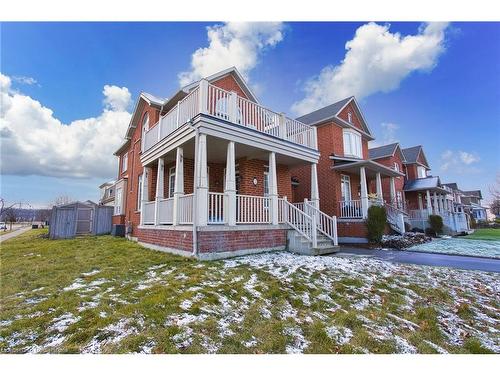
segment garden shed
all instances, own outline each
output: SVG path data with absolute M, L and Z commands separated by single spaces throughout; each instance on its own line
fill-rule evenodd
M 51 239 L 72 238 L 78 235 L 95 235 L 110 234 L 112 227 L 112 223 L 113 207 L 107 206 L 99 205 L 91 201 L 82 202 L 76 201 L 70 203 L 52 207 L 52 212 L 49 229 L 49 236 Z

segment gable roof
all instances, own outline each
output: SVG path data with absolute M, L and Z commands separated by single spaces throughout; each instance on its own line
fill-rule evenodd
M 257 97 L 255 96 L 243 77 L 234 65 L 233 66 L 228 68 L 211 75 L 207 77 L 203 78 L 204 79 L 211 83 L 220 79 L 228 75 L 232 75 L 235 80 L 248 98 L 250 100 L 256 102 L 254 103 L 259 103 Z M 201 79 L 187 85 L 182 88 L 183 91 L 188 92 L 197 86 Z
M 404 184 L 403 190 L 406 191 L 427 190 L 436 189 L 440 187 L 440 180 L 438 176 L 428 176 L 430 177 L 407 180 Z
M 395 152 L 399 145 L 398 142 L 390 144 L 372 148 L 369 149 L 369 158 L 372 159 L 377 159 L 386 157 L 393 156 Z
M 482 194 L 481 190 L 473 190 L 471 191 L 463 191 L 461 192 L 467 196 L 474 197 L 476 197 L 482 199 Z
M 423 152 L 423 147 L 420 145 L 416 146 L 415 146 L 403 149 L 402 150 L 402 151 L 405 161 L 403 161 L 407 164 L 419 163 L 420 164 L 418 161 L 419 155 L 423 155 L 422 156 L 424 160 L 424 166 L 430 169 L 430 168 L 424 153 Z
M 296 118 L 296 120 L 308 125 L 318 125 L 327 121 L 334 121 L 340 126 L 354 129 L 360 131 L 358 128 L 337 116 L 338 114 L 351 102 L 364 130 L 360 132 L 362 133 L 371 140 L 374 139 L 357 102 L 354 96 L 349 97 L 322 108 Z
M 459 190 L 458 188 L 458 184 L 456 183 L 445 183 L 447 184 L 443 184 L 443 186 L 446 186 L 452 189 L 453 190 Z

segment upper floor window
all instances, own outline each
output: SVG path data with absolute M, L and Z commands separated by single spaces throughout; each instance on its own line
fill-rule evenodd
M 128 167 L 128 153 L 125 153 L 122 157 L 122 173 L 126 171 Z
M 352 113 L 350 112 L 348 112 L 347 116 L 348 114 L 348 122 L 351 123 L 352 123 Z
M 427 177 L 427 172 L 425 168 L 421 166 L 417 166 L 417 174 L 418 178 L 423 178 Z
M 394 162 L 394 170 L 398 172 L 400 171 L 399 166 L 400 165 L 396 162 Z
M 146 112 L 144 115 L 142 123 L 142 127 L 141 150 L 144 150 L 145 138 L 146 134 L 149 129 L 149 114 Z
M 343 133 L 344 155 L 353 157 L 362 158 L 362 142 L 360 134 L 350 129 L 344 129 Z

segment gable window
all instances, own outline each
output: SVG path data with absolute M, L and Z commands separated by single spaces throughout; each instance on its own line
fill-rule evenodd
M 348 112 L 347 116 L 348 114 L 348 122 L 351 123 L 352 123 L 352 113 L 350 112 Z
M 425 168 L 421 166 L 417 166 L 417 174 L 418 178 L 423 178 L 427 177 L 427 173 Z
M 149 128 L 149 114 L 146 112 L 143 118 L 142 125 L 142 129 L 141 146 L 141 150 L 144 151 L 145 147 L 145 143 L 146 133 L 148 132 Z
M 362 146 L 361 135 L 357 132 L 353 130 L 349 129 L 343 129 L 343 133 L 344 155 L 358 158 L 362 158 Z
M 398 172 L 399 172 L 399 164 L 396 162 L 394 162 L 394 170 Z
M 176 171 L 175 167 L 171 167 L 169 170 L 169 186 L 168 197 L 171 198 L 174 196 L 175 188 L 175 175 Z
M 128 165 L 128 153 L 125 153 L 122 157 L 122 173 L 126 171 L 127 171 Z

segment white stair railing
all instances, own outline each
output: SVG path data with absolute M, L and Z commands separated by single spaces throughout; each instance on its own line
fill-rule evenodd
M 336 216 L 329 216 L 323 212 L 319 210 L 316 206 L 307 201 L 304 201 L 303 205 L 305 213 L 312 217 L 314 216 L 316 219 L 316 226 L 317 230 L 325 235 L 332 240 L 335 246 L 339 245 L 338 244 L 337 229 L 337 223 Z
M 312 247 L 315 248 L 317 247 L 317 237 L 316 220 L 315 215 L 311 216 L 307 215 L 306 213 L 287 201 L 282 199 L 282 207 L 284 211 L 283 215 L 285 222 L 310 242 Z
M 387 220 L 391 228 L 397 232 L 401 234 L 405 233 L 404 217 L 409 216 L 403 211 L 394 206 L 384 202 L 384 208 L 385 206 L 387 216 Z

